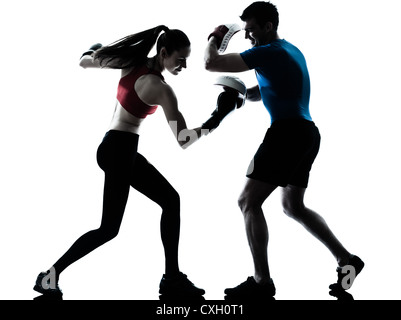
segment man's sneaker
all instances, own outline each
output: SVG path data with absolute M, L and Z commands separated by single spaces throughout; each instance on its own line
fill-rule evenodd
M 50 279 L 45 280 L 44 278 L 49 276 L 49 271 L 45 272 L 41 272 L 38 276 L 36 280 L 35 287 L 34 285 L 33 290 L 45 295 L 50 295 L 60 297 L 62 297 L 63 294 L 57 283 L 53 284 L 51 283 Z
M 276 292 L 275 286 L 272 279 L 267 283 L 265 284 L 257 284 L 253 277 L 249 277 L 246 281 L 234 288 L 225 289 L 226 300 L 242 300 L 247 301 L 262 300 L 274 300 L 274 296 Z
M 355 255 L 351 255 L 348 264 L 342 267 L 337 267 L 337 271 L 338 277 L 337 284 L 341 286 L 344 290 L 346 290 L 350 289 L 356 276 L 360 273 L 364 266 L 364 262 L 357 256 Z
M 201 296 L 205 294 L 205 290 L 198 288 L 188 279 L 186 275 L 180 272 L 177 276 L 170 278 L 163 274 L 163 278 L 161 279 L 159 293 L 164 296 L 175 297 L 197 297 Z
M 213 36 L 218 40 L 217 47 L 218 47 L 218 51 L 219 53 L 223 53 L 227 48 L 229 42 L 233 35 L 241 30 L 240 26 L 236 24 L 224 24 L 226 25 L 221 25 L 215 28 L 215 30 L 209 35 L 208 40 Z

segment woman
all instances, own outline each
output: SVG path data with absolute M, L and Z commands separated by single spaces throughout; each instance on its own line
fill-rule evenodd
M 155 112 L 158 105 L 162 107 L 166 117 L 180 145 L 184 148 L 199 138 L 201 129 L 188 130 L 184 118 L 178 109 L 176 97 L 173 90 L 165 81 L 161 73 L 166 70 L 176 76 L 186 65 L 186 61 L 190 53 L 190 41 L 181 30 L 170 30 L 165 26 L 160 26 L 123 38 L 108 46 L 95 46 L 81 57 L 80 66 L 84 68 L 110 68 L 122 70 L 118 90 L 116 107 L 110 127 L 97 151 L 97 160 L 100 167 L 105 173 L 103 208 L 102 218 L 100 227 L 81 236 L 63 256 L 45 273 L 39 274 L 34 290 L 44 294 L 63 295 L 57 283 L 60 275 L 68 266 L 118 235 L 129 192 L 131 186 L 162 207 L 161 226 L 161 236 L 165 254 L 165 272 L 160 284 L 160 295 L 174 295 L 197 296 L 203 295 L 205 291 L 194 286 L 179 269 L 178 260 L 178 249 L 180 226 L 180 199 L 178 194 L 170 184 L 137 150 L 140 127 L 146 116 Z M 148 58 L 149 53 L 157 41 L 157 53 L 153 58 Z M 49 285 L 51 272 L 53 273 L 55 285 Z M 191 137 L 188 142 L 181 137 Z

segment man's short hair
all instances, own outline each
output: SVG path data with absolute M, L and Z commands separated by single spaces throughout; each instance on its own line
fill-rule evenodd
M 278 26 L 279 22 L 279 15 L 277 9 L 275 5 L 269 2 L 257 1 L 248 6 L 243 12 L 240 17 L 242 21 L 245 21 L 254 18 L 260 27 L 265 26 L 267 22 L 271 22 L 275 31 L 277 31 Z

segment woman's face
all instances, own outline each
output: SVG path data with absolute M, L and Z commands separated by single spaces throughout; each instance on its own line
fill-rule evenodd
M 191 49 L 190 47 L 186 47 L 174 52 L 171 55 L 165 54 L 164 62 L 164 66 L 168 71 L 174 75 L 178 75 L 178 73 L 182 71 L 182 68 L 186 68 L 187 66 L 187 59 L 190 55 Z

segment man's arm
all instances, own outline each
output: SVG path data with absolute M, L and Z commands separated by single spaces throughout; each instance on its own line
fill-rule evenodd
M 221 55 L 218 52 L 217 44 L 217 40 L 215 37 L 211 37 L 206 48 L 204 57 L 205 65 L 206 70 L 214 72 L 242 72 L 250 70 L 244 61 L 239 53 L 233 53 Z
M 261 96 L 259 88 L 259 86 L 255 86 L 251 88 L 247 88 L 247 90 L 246 99 L 253 102 L 256 102 L 261 100 Z

